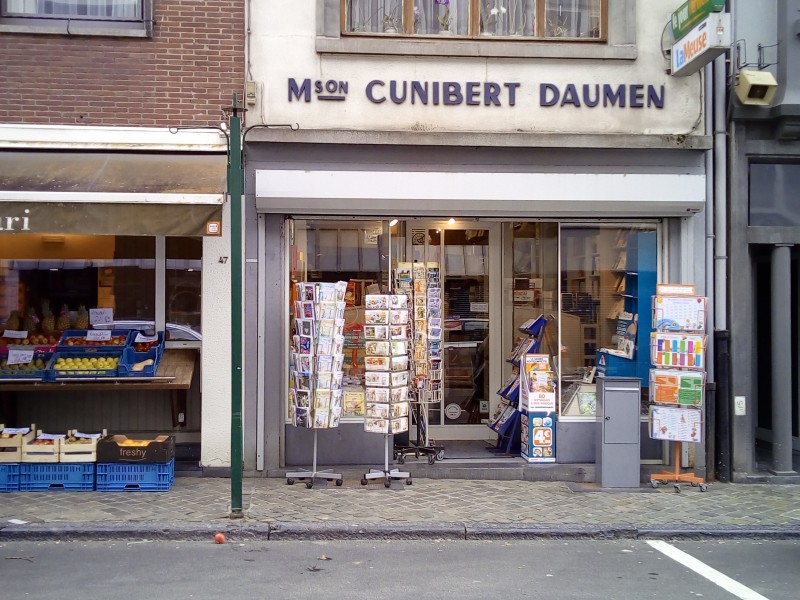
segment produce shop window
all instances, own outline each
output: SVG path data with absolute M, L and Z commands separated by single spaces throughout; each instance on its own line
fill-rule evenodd
M 343 388 L 343 418 L 363 418 L 365 397 L 364 374 L 364 302 L 366 293 L 379 293 L 387 287 L 388 255 L 396 257 L 400 246 L 400 238 L 393 234 L 391 238 L 393 248 L 389 250 L 389 224 L 384 220 L 301 220 L 289 220 L 291 301 L 288 310 L 291 330 L 294 326 L 295 284 L 301 282 L 317 283 L 347 281 L 344 333 Z M 289 396 L 286 418 L 290 422 L 293 414 L 292 400 Z M 295 370 L 291 353 L 289 353 L 290 380 Z M 391 229 L 396 233 L 397 225 Z
M 166 242 L 166 270 L 165 305 L 168 339 L 179 340 L 200 339 L 201 329 L 202 242 L 202 238 L 176 237 L 167 237 Z
M 152 35 L 152 24 L 153 4 L 152 0 L 0 0 L 0 30 L 13 31 L 15 27 L 26 27 L 26 33 L 60 33 L 62 28 L 69 35 L 103 35 L 137 37 L 143 37 Z
M 113 326 L 123 329 L 136 328 L 136 323 L 155 321 L 155 237 L 15 234 L 0 236 L 0 327 L 4 331 L 27 332 L 29 343 L 55 343 L 65 330 L 90 328 L 90 309 L 105 308 Z M 8 339 L 4 334 L 0 342 Z
M 342 0 L 343 32 L 347 34 L 392 35 L 428 35 L 462 37 L 504 38 L 518 40 L 533 39 L 598 40 L 606 36 L 603 26 L 607 0 Z

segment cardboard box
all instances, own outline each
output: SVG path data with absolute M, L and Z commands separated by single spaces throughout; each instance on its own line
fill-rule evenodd
M 150 440 L 144 439 L 130 439 L 125 435 L 119 434 L 105 437 L 98 441 L 97 448 L 97 463 L 166 463 L 175 457 L 175 437 L 163 435 Z

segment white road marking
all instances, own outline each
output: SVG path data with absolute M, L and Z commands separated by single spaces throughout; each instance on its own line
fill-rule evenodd
M 670 558 L 692 570 L 722 588 L 734 595 L 742 600 L 768 600 L 768 599 L 742 584 L 734 580 L 699 560 L 669 544 L 663 541 L 658 540 L 646 541 L 652 547 Z

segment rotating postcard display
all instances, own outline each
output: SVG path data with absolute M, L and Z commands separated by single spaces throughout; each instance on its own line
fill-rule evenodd
M 409 295 L 399 294 L 371 294 L 365 296 L 365 319 L 364 332 L 365 354 L 365 416 L 364 427 L 366 431 L 385 434 L 385 460 L 383 469 L 372 469 L 362 477 L 361 484 L 366 485 L 370 479 L 384 479 L 384 486 L 389 487 L 393 479 L 406 479 L 406 483 L 411 483 L 410 473 L 388 468 L 389 435 L 408 431 L 409 423 Z
M 656 330 L 651 335 L 651 361 L 655 367 L 650 372 L 650 389 L 649 429 L 651 438 L 674 442 L 673 472 L 656 473 L 651 476 L 652 488 L 673 481 L 676 491 L 680 492 L 680 483 L 685 482 L 700 486 L 701 492 L 707 489 L 703 478 L 690 473 L 682 473 L 680 467 L 681 443 L 702 443 L 703 425 L 702 411 L 706 378 L 705 369 L 707 339 L 705 333 L 707 302 L 705 297 L 695 296 L 693 286 L 686 286 L 686 295 L 657 295 L 653 297 L 653 326 Z M 683 286 L 670 286 L 673 292 Z
M 341 281 L 334 283 L 322 283 L 300 282 L 295 284 L 296 298 L 294 306 L 294 317 L 291 359 L 290 396 L 290 416 L 295 427 L 314 429 L 313 470 L 287 473 L 287 483 L 293 483 L 295 479 L 304 479 L 308 488 L 312 487 L 314 478 L 335 479 L 338 486 L 342 483 L 341 475 L 326 471 L 320 472 L 316 471 L 317 453 L 317 430 L 338 427 L 341 418 L 343 393 L 342 385 L 343 367 L 345 293 L 348 282 Z

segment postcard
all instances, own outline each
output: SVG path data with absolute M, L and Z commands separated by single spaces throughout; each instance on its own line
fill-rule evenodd
M 296 352 L 292 352 L 292 359 L 294 367 L 294 370 L 300 371 L 307 372 L 312 370 L 312 356 L 307 354 L 300 354 Z
M 408 384 L 408 371 L 391 372 L 390 382 L 392 387 L 407 386 Z
M 398 371 L 407 370 L 409 361 L 408 356 L 395 356 L 391 358 L 391 371 Z
M 390 354 L 393 356 L 404 356 L 408 354 L 408 347 L 406 341 L 391 341 L 390 344 Z
M 331 400 L 331 390 L 324 390 L 318 389 L 314 391 L 314 409 L 325 409 L 329 408 Z
M 365 298 L 365 310 L 372 310 L 389 309 L 389 296 L 385 295 L 367 295 Z
M 365 400 L 368 406 L 371 403 L 389 403 L 390 399 L 389 388 L 377 388 L 367 387 L 365 394 Z
M 364 423 L 365 431 L 377 433 L 388 433 L 389 423 L 388 419 L 366 419 Z
M 370 356 L 389 356 L 391 348 L 389 341 L 381 341 L 367 340 L 365 343 L 365 353 Z
M 333 361 L 332 372 L 341 372 L 342 370 L 344 357 L 342 353 L 333 355 Z
M 296 407 L 294 417 L 294 426 L 304 428 L 308 428 L 311 426 L 310 417 L 310 408 Z
M 315 319 L 316 317 L 315 305 L 313 301 L 302 301 L 302 317 L 305 319 Z
M 332 391 L 331 397 L 331 403 L 330 405 L 332 409 L 341 409 L 343 401 L 343 390 L 340 389 Z
M 320 355 L 316 357 L 317 372 L 331 372 L 333 369 L 333 356 L 327 355 Z
M 425 295 L 420 294 L 416 294 L 414 298 L 414 307 L 426 307 L 427 301 Z
M 413 272 L 412 263 L 408 262 L 401 262 L 397 264 L 396 273 L 396 279 L 399 281 L 411 281 L 413 278 Z
M 430 287 L 427 291 L 427 297 L 430 298 L 441 298 L 441 288 L 437 287 Z
M 323 410 L 315 410 L 313 417 L 313 428 L 319 429 L 328 428 L 328 426 L 330 415 L 329 410 L 325 409 Z
M 337 317 L 336 312 L 336 302 L 331 301 L 327 301 L 318 303 L 315 308 L 316 314 L 316 319 L 321 321 L 324 320 L 333 320 Z
M 439 327 L 431 327 L 428 333 L 429 340 L 441 340 L 442 334 L 442 329 Z
M 389 414 L 389 404 L 371 403 L 367 401 L 366 408 L 366 418 L 379 418 L 384 419 L 388 418 Z
M 392 404 L 402 402 L 407 404 L 408 398 L 408 386 L 403 386 L 399 387 L 390 389 L 390 401 Z
M 364 373 L 364 382 L 366 386 L 370 386 L 387 387 L 390 385 L 390 374 L 387 372 L 370 372 L 368 371 Z
M 330 337 L 320 337 L 317 342 L 317 353 L 321 355 L 324 354 L 328 355 L 332 354 L 333 344 L 333 339 Z
M 414 361 L 425 361 L 427 358 L 427 348 L 424 346 L 415 346 L 414 348 L 413 357 Z
M 402 418 L 394 419 L 391 422 L 391 433 L 402 433 L 408 431 L 408 420 L 407 416 Z
M 389 331 L 389 327 L 384 325 L 364 325 L 364 338 L 367 340 L 384 340 L 388 339 Z
M 390 365 L 388 357 L 376 356 L 366 356 L 364 360 L 365 362 L 365 369 L 368 371 L 388 371 Z
M 331 319 L 327 319 L 318 322 L 318 335 L 321 337 L 331 337 L 334 335 L 335 321 Z
M 335 283 L 330 283 L 324 282 L 318 284 L 316 300 L 318 303 L 327 302 L 337 302 L 337 292 Z
M 333 342 L 331 350 L 331 354 L 336 355 L 342 354 L 344 349 L 344 335 L 335 335 L 333 338 Z
M 390 339 L 395 340 L 404 340 L 408 338 L 408 325 L 390 325 Z
M 408 310 L 404 310 L 392 310 L 390 313 L 390 323 L 393 325 L 397 325 L 408 324 L 409 314 Z
M 310 319 L 295 319 L 295 332 L 297 335 L 312 336 L 315 334 L 314 321 Z
M 335 428 L 339 426 L 342 412 L 342 408 L 340 407 L 331 409 L 330 413 L 329 428 Z
M 414 292 L 418 294 L 424 294 L 427 287 L 425 279 L 414 279 Z
M 336 291 L 336 302 L 344 301 L 348 285 L 348 281 L 337 281 L 335 285 Z
M 427 332 L 427 320 L 425 319 L 418 319 L 420 320 L 415 319 L 414 321 L 415 329 L 415 333 L 418 332 Z
M 295 371 L 293 376 L 295 384 L 295 388 L 299 390 L 311 390 L 311 384 L 312 372 L 301 372 Z
M 294 403 L 296 406 L 308 408 L 310 407 L 310 391 L 306 390 L 292 390 Z
M 390 413 L 391 418 L 395 418 L 404 417 L 408 416 L 409 412 L 409 404 L 406 400 L 395 404 L 391 404 Z
M 408 296 L 404 294 L 394 294 L 389 296 L 389 309 L 406 309 L 408 306 Z
M 427 300 L 427 304 L 429 309 L 441 310 L 441 299 L 439 298 L 429 297 Z
M 417 280 L 420 279 L 425 279 L 426 275 L 426 268 L 424 263 L 413 263 L 413 279 Z
M 369 325 L 387 325 L 389 322 L 389 310 L 365 310 L 365 323 Z

